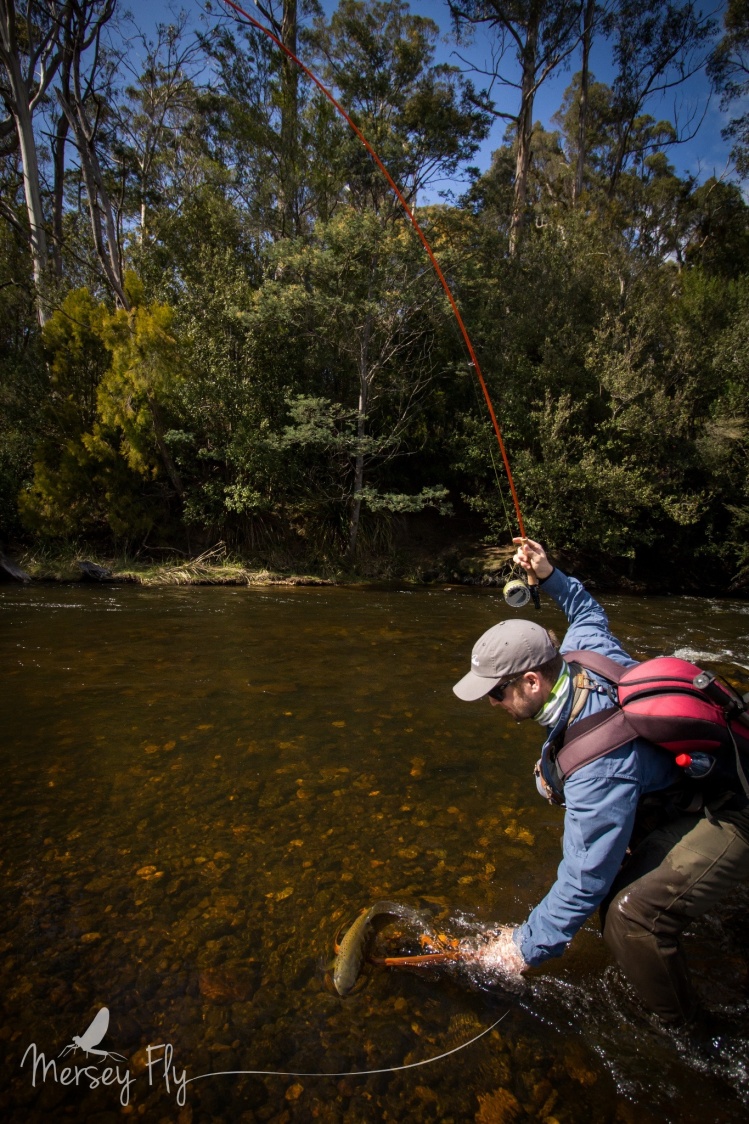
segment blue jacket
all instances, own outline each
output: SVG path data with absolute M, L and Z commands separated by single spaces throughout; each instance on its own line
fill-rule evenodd
M 569 941 L 604 899 L 621 865 L 632 833 L 638 801 L 642 795 L 668 787 L 677 779 L 678 770 L 669 755 L 640 738 L 579 769 L 564 783 L 565 804 L 563 855 L 552 889 L 513 935 L 526 963 L 534 966 L 563 953 Z M 605 612 L 578 581 L 555 569 L 542 585 L 564 611 L 570 623 L 560 651 L 585 650 L 599 652 L 628 668 L 635 663 L 611 633 Z M 576 721 L 613 705 L 607 696 L 591 692 Z M 568 720 L 572 699 L 542 749 L 542 763 L 548 760 L 551 744 Z

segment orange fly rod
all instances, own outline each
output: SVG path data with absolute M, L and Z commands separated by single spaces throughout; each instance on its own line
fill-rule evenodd
M 276 35 L 232 0 L 222 1 L 251 25 L 273 41 L 276 46 L 302 70 L 341 115 L 364 146 L 393 191 L 421 241 L 447 297 L 458 324 L 472 364 L 480 384 L 498 443 L 511 492 L 521 538 L 526 538 L 522 515 L 507 453 L 490 396 L 479 362 L 455 299 L 433 251 L 422 229 L 400 190 L 378 155 L 349 114 L 318 78 Z M 533 583 L 534 575 L 529 574 L 529 584 Z

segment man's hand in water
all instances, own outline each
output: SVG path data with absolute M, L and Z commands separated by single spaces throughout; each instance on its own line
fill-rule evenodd
M 541 582 L 553 572 L 553 567 L 549 561 L 543 548 L 540 544 L 530 539 L 514 538 L 513 542 L 518 544 L 518 548 L 512 560 L 526 571 L 533 571 Z
M 519 979 L 521 973 L 530 966 L 526 963 L 513 939 L 514 927 L 510 926 L 502 926 L 492 932 L 486 941 L 473 950 L 472 957 L 481 967 L 493 973 L 498 973 L 511 979 Z

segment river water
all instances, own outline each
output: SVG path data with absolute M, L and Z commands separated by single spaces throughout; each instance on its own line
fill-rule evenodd
M 451 588 L 408 590 L 171 588 L 56 586 L 0 590 L 0 651 L 3 665 L 0 965 L 3 1120 L 115 1121 L 131 1116 L 157 1121 L 541 1121 L 556 1122 L 744 1121 L 749 1103 L 748 1034 L 740 1029 L 749 1007 L 747 892 L 740 892 L 687 936 L 688 954 L 709 1005 L 731 1017 L 738 1028 L 713 1062 L 653 1030 L 606 954 L 593 918 L 561 959 L 537 971 L 521 995 L 454 971 L 367 969 L 360 988 L 344 1000 L 329 992 L 325 979 L 335 933 L 375 899 L 390 898 L 422 910 L 430 924 L 453 936 L 469 936 L 496 922 L 520 922 L 550 887 L 560 855 L 561 813 L 537 798 L 531 771 L 541 738 L 534 723 L 516 726 L 488 705 L 458 703 L 450 687 L 467 669 L 472 642 L 487 626 L 512 613 L 496 592 Z M 749 667 L 749 606 L 734 601 L 603 597 L 614 630 L 637 658 L 676 651 L 722 672 Z M 563 633 L 564 617 L 547 598 L 537 620 Z M 390 942 L 413 948 L 413 933 L 394 931 Z M 112 1057 L 82 1053 L 73 1038 Z M 459 1048 L 501 1019 L 483 1038 Z

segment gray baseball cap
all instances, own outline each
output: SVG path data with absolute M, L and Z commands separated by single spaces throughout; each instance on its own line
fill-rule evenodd
M 539 666 L 551 659 L 557 654 L 557 649 L 546 630 L 536 623 L 524 620 L 510 619 L 498 623 L 484 633 L 475 644 L 471 656 L 471 670 L 453 688 L 454 693 L 463 701 L 474 701 L 484 696 L 498 684 Z

